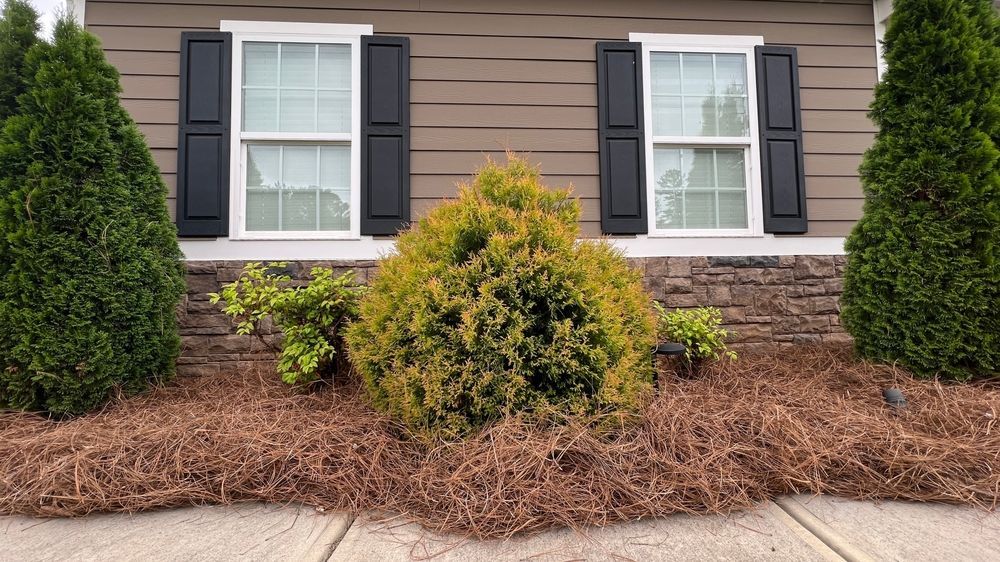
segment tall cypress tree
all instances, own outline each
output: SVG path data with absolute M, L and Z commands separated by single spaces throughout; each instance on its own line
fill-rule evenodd
M 166 188 L 139 131 L 119 102 L 118 72 L 106 61 L 96 38 L 65 18 L 56 24 L 53 42 L 34 45 L 25 60 L 26 93 L 20 97 L 19 112 L 7 120 L 0 141 L 0 343 L 0 406 L 74 414 L 96 407 L 115 393 L 131 394 L 171 375 L 180 344 L 174 311 L 184 288 L 177 236 L 166 212 Z
M 22 70 L 26 53 L 38 41 L 37 36 L 40 29 L 37 13 L 26 0 L 7 0 L 0 17 L 0 124 L 17 109 L 17 97 L 24 92 L 25 83 L 22 76 Z
M 897 0 L 885 39 L 887 71 L 876 89 L 870 115 L 880 131 L 865 157 L 860 171 L 866 199 L 863 216 L 847 240 L 848 261 L 842 305 L 844 325 L 854 337 L 860 355 L 878 360 L 899 361 L 921 376 L 941 375 L 959 379 L 1000 371 L 1000 87 L 1000 38 L 998 18 L 990 0 Z

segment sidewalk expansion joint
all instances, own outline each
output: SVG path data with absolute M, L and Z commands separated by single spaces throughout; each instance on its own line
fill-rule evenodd
M 804 506 L 792 497 L 786 496 L 774 499 L 774 503 L 796 523 L 806 530 L 842 559 L 848 562 L 875 562 L 875 558 L 851 543 L 848 538 L 838 532 L 817 517 Z
M 331 520 L 317 538 L 309 549 L 308 559 L 320 562 L 327 562 L 331 557 L 355 521 L 355 517 L 348 515 L 345 521 Z

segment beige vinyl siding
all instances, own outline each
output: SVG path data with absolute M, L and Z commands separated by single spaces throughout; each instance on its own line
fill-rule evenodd
M 174 198 L 177 131 L 178 52 L 181 30 L 217 30 L 221 19 L 373 24 L 376 33 L 411 37 L 411 186 L 414 212 L 418 215 L 456 192 L 455 186 L 489 155 L 501 159 L 505 148 L 528 153 L 553 185 L 572 184 L 583 203 L 583 228 L 585 235 L 599 235 L 599 222 L 595 40 L 627 40 L 629 32 L 763 35 L 765 43 L 797 46 L 799 53 L 810 235 L 845 235 L 860 214 L 862 196 L 856 170 L 863 152 L 872 141 L 875 130 L 865 115 L 876 77 L 873 15 L 869 0 L 818 2 L 787 0 L 622 0 L 611 2 L 596 0 L 167 0 L 154 2 L 87 0 L 86 26 L 101 37 L 109 58 L 121 71 L 124 103 L 143 128 Z

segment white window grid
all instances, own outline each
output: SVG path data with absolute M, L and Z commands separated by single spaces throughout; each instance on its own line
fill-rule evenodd
M 276 108 L 275 113 L 277 129 L 281 129 L 281 111 L 282 91 L 313 91 L 313 107 L 314 127 L 318 125 L 319 119 L 319 106 L 320 92 L 351 92 L 351 87 L 325 87 L 319 85 L 319 57 L 321 45 L 338 44 L 347 44 L 336 41 L 326 41 L 314 44 L 314 74 L 316 81 L 312 87 L 296 86 L 283 86 L 281 82 L 281 68 L 283 48 L 288 42 L 281 42 L 267 41 L 263 43 L 276 43 L 277 49 L 276 84 L 273 86 L 243 85 L 241 80 L 241 89 L 242 103 L 245 103 L 245 94 L 247 90 L 276 91 Z M 269 138 L 280 133 L 275 132 L 255 131 L 244 131 L 243 116 L 241 115 L 240 127 L 243 138 L 251 138 L 256 134 Z M 339 133 L 316 133 L 322 137 L 316 140 L 323 140 Z M 242 43 L 249 43 L 253 41 L 243 40 Z M 354 53 L 352 48 L 352 59 Z
M 284 199 L 283 195 L 288 192 L 305 193 L 312 191 L 315 197 L 316 212 L 315 220 L 318 227 L 322 222 L 322 193 L 334 194 L 341 198 L 349 202 L 351 189 L 350 184 L 343 186 L 327 186 L 321 185 L 321 170 L 322 164 L 321 151 L 324 146 L 343 146 L 343 143 L 306 144 L 309 148 L 315 148 L 316 154 L 316 170 L 317 186 L 313 188 L 302 188 L 273 190 L 263 189 L 252 189 L 248 186 L 244 186 L 246 193 L 253 191 L 277 195 L 277 220 L 279 230 L 270 232 L 279 232 L 308 233 L 312 231 L 282 231 L 284 215 L 283 210 Z M 278 166 L 279 173 L 284 170 L 284 157 L 285 147 L 292 146 L 288 143 L 270 142 L 242 143 L 244 152 L 248 150 L 248 145 L 261 146 L 272 145 L 278 148 Z M 246 155 L 241 155 L 242 162 L 247 162 Z M 247 231 L 253 233 L 270 231 Z M 356 214 L 352 207 L 351 216 Z

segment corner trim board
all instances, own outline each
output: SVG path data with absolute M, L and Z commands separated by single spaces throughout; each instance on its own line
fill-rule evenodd
M 66 7 L 67 13 L 71 16 L 74 21 L 82 27 L 85 27 L 86 0 L 66 0 Z

